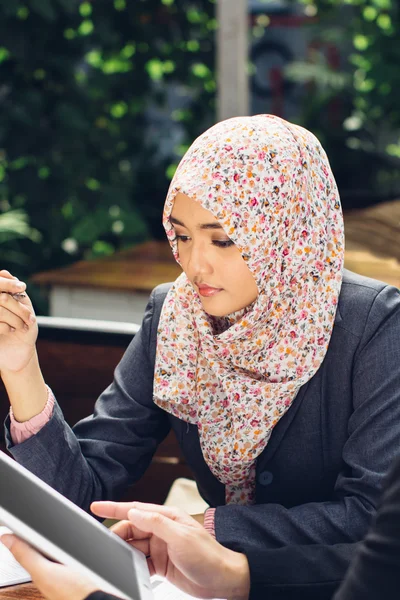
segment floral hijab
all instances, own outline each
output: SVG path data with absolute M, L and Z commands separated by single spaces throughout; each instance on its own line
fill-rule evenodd
M 255 461 L 267 445 L 274 427 L 291 405 L 299 390 L 320 368 L 330 341 L 341 286 L 344 251 L 343 222 L 338 191 L 327 157 L 318 140 L 309 131 L 271 115 L 228 119 L 212 127 L 197 139 L 184 156 L 171 183 L 164 209 L 163 223 L 175 257 L 179 261 L 174 231 L 169 219 L 176 194 L 182 192 L 198 202 L 216 218 L 239 249 L 257 283 L 259 295 L 251 306 L 228 318 L 225 325 L 216 330 L 214 319 L 204 311 L 196 290 L 183 272 L 169 291 L 163 306 L 158 332 L 153 399 L 157 405 L 181 419 L 197 425 L 204 459 L 212 472 L 225 486 L 227 503 L 251 504 L 255 502 Z

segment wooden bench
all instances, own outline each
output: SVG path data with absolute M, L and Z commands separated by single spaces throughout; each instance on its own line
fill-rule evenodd
M 89 321 L 78 319 L 62 319 L 47 317 L 39 317 L 39 337 L 37 345 L 41 367 L 46 381 L 53 390 L 68 423 L 72 425 L 82 418 L 92 413 L 95 400 L 112 380 L 114 369 L 139 326 L 126 323 L 113 323 L 101 321 Z M 148 470 L 139 482 L 130 487 L 122 499 L 150 502 L 163 503 L 174 480 L 179 477 L 193 478 L 189 467 L 185 464 L 175 437 L 171 432 L 159 447 Z M 2 382 L 0 382 L 0 418 L 3 422 L 9 408 L 9 403 Z M 1 427 L 0 440 L 0 449 L 5 451 L 3 426 Z

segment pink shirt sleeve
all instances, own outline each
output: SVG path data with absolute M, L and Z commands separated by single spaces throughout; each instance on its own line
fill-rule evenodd
M 215 508 L 210 508 L 205 511 L 204 520 L 204 527 L 215 539 Z
M 24 422 L 19 422 L 15 419 L 11 406 L 10 409 L 10 428 L 11 438 L 14 444 L 20 444 L 39 432 L 42 428 L 50 419 L 52 415 L 54 407 L 54 396 L 50 388 L 46 385 L 48 394 L 47 402 L 42 412 L 36 415 L 29 420 Z

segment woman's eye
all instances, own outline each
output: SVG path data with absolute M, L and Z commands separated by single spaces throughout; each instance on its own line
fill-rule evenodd
M 234 245 L 234 243 L 233 241 L 228 239 L 229 240 L 213 240 L 213 244 L 218 247 L 223 248 L 227 248 L 233 245 Z
M 176 241 L 179 242 L 186 242 L 190 239 L 189 236 L 181 235 L 176 235 Z

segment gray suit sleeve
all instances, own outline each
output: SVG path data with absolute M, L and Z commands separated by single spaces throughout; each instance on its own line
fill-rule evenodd
M 380 506 L 371 528 L 356 554 L 344 581 L 334 600 L 376 600 L 380 599 L 395 600 L 399 599 L 400 577 L 400 460 L 398 459 L 394 464 L 386 483 Z
M 139 479 L 148 466 L 157 447 L 169 430 L 169 422 L 166 413 L 153 404 L 153 369 L 151 357 L 151 340 L 155 338 L 153 318 L 155 289 L 150 298 L 140 330 L 132 341 L 115 371 L 113 381 L 96 402 L 93 414 L 79 422 L 71 429 L 64 419 L 61 409 L 57 402 L 52 416 L 48 423 L 35 435 L 18 445 L 12 445 L 9 429 L 9 418 L 6 419 L 6 439 L 8 448 L 16 460 L 75 503 L 87 511 L 93 500 L 117 500 L 127 486 Z
M 230 548 L 247 553 L 251 562 L 256 552 L 271 551 L 260 576 L 266 585 L 271 584 L 271 591 L 295 581 L 299 572 L 295 565 L 301 565 L 303 581 L 322 583 L 314 564 L 317 557 L 336 552 L 337 560 L 325 565 L 318 563 L 324 574 L 325 581 L 336 581 L 341 571 L 339 555 L 344 557 L 350 546 L 364 536 L 376 507 L 385 474 L 394 458 L 398 454 L 400 434 L 400 292 L 387 285 L 376 297 L 371 307 L 354 361 L 353 376 L 353 412 L 348 423 L 348 438 L 343 449 L 343 468 L 337 479 L 333 495 L 329 501 L 311 503 L 289 508 L 276 504 L 257 505 L 250 507 L 232 505 L 217 507 L 215 515 L 215 527 L 217 540 Z M 326 552 L 314 552 L 311 545 L 325 546 Z M 282 569 L 282 555 L 290 568 Z M 260 575 L 261 571 L 254 563 L 254 568 Z

